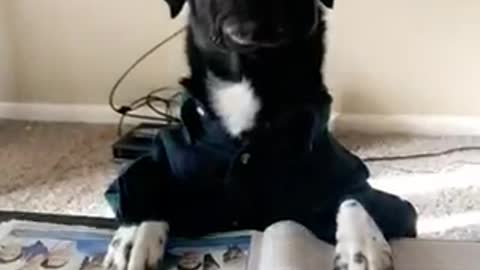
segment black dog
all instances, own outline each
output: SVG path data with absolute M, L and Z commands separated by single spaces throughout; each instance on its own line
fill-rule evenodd
M 394 196 L 373 189 L 367 184 L 368 170 L 361 161 L 338 144 L 328 131 L 328 123 L 331 100 L 320 72 L 325 52 L 324 35 L 326 26 L 323 19 L 325 6 L 332 7 L 333 1 L 298 0 L 189 0 L 191 10 L 187 38 L 187 53 L 191 71 L 191 79 L 185 83 L 189 97 L 182 107 L 183 125 L 162 131 L 153 154 L 137 160 L 123 172 L 112 187 L 118 196 L 118 217 L 124 225 L 118 231 L 110 247 L 105 262 L 107 266 L 113 265 L 120 269 L 141 269 L 155 265 L 163 255 L 165 241 L 170 227 L 173 234 L 194 235 L 230 230 L 245 229 L 263 230 L 273 223 L 284 220 L 292 220 L 305 226 L 320 238 L 337 245 L 335 263 L 337 269 L 348 269 L 353 265 L 364 264 L 365 269 L 392 269 L 391 250 L 385 239 L 415 236 L 416 212 L 410 204 Z M 173 18 L 179 13 L 186 0 L 167 0 Z

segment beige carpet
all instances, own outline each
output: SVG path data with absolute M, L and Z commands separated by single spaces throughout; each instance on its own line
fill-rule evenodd
M 109 126 L 74 124 L 47 124 L 4 121 L 0 123 L 0 208 L 10 210 L 32 211 L 77 214 L 104 215 L 106 207 L 101 194 L 114 174 L 115 164 L 111 161 L 110 146 L 115 137 L 114 126 Z
M 103 198 L 103 193 L 107 185 L 113 178 L 119 165 L 112 163 L 110 145 L 115 139 L 115 127 L 107 125 L 61 124 L 31 123 L 0 120 L 0 209 L 92 215 L 97 216 L 112 216 Z M 372 184 L 385 190 L 397 193 L 411 200 L 419 211 L 421 216 L 419 227 L 422 237 L 434 237 L 456 239 L 480 239 L 480 152 L 471 151 L 434 158 L 389 162 L 368 163 L 372 173 Z M 453 147 L 469 145 L 480 145 L 480 138 L 465 137 L 433 138 L 426 138 L 402 136 L 364 136 L 357 134 L 339 135 L 340 140 L 348 147 L 363 157 L 375 157 L 437 151 Z

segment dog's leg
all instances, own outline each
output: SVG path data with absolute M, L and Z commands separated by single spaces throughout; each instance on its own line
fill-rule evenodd
M 337 227 L 336 238 L 337 242 L 336 249 L 336 255 L 334 261 L 334 270 L 393 270 L 393 261 L 391 249 L 383 234 L 373 219 L 361 204 L 355 200 L 346 200 L 341 205 L 337 217 Z
M 138 270 L 155 269 L 163 258 L 169 229 L 169 225 L 165 222 L 144 222 L 139 225 L 127 226 L 120 227 L 116 232 L 108 249 L 104 262 L 105 269 L 128 270 Z

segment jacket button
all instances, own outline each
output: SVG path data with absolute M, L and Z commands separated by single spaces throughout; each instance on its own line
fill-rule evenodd
M 248 164 L 249 161 L 251 156 L 249 153 L 245 153 L 243 154 L 242 154 L 240 158 L 242 163 L 245 165 Z
M 206 116 L 205 115 L 205 112 L 199 105 L 197 108 L 197 113 L 202 117 Z

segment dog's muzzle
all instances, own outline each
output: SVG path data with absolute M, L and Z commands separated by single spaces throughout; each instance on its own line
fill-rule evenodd
M 248 21 L 240 22 L 231 19 L 224 22 L 221 29 L 224 40 L 227 46 L 232 47 L 257 48 L 266 47 L 275 47 L 280 46 L 288 40 L 287 34 L 284 27 L 281 26 L 271 27 L 267 30 L 263 29 L 253 21 Z
M 232 17 L 226 18 L 222 21 L 219 24 L 218 32 L 214 36 L 215 43 L 220 43 L 227 47 L 227 48 L 240 50 L 245 49 L 270 48 L 280 47 L 294 40 L 307 38 L 314 34 L 318 27 L 319 23 L 319 9 L 313 9 L 313 21 L 308 25 L 295 30 L 293 26 L 283 25 L 279 22 L 266 25 L 252 20 L 238 19 L 240 18 Z

